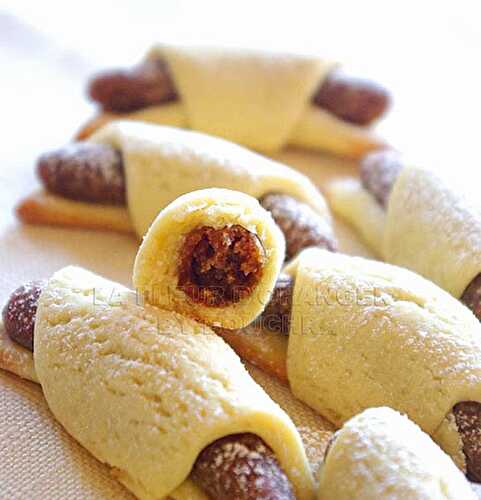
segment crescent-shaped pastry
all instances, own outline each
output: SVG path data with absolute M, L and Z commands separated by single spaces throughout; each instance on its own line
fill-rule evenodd
M 243 193 L 222 189 L 206 189 L 183 195 L 163 209 L 151 225 L 136 256 L 133 272 L 133 283 L 136 290 L 148 296 L 149 302 L 184 314 L 211 325 L 232 329 L 247 326 L 260 314 L 268 302 L 284 260 L 285 244 L 284 237 L 269 213 L 261 207 L 256 199 Z
M 68 432 L 98 459 L 110 466 L 115 477 L 141 499 L 159 499 L 168 496 L 177 499 L 203 499 L 208 498 L 189 478 L 194 462 L 205 447 L 222 437 L 246 432 L 257 435 L 271 448 L 294 488 L 297 499 L 313 498 L 313 482 L 299 434 L 289 418 L 251 378 L 232 349 L 206 326 L 178 314 L 138 303 L 136 292 L 80 268 L 67 267 L 54 274 L 42 291 L 38 303 L 34 334 L 34 375 L 41 385 L 51 411 Z
M 473 499 L 477 498 L 466 479 L 449 458 L 420 428 L 406 417 L 389 408 L 383 407 L 369 409 L 349 420 L 335 435 L 321 470 L 318 493 L 319 500 L 372 500 L 377 499 L 404 500 L 410 498 L 420 500 L 444 499 L 455 500 Z
M 78 134 L 84 138 L 110 119 L 120 117 L 192 129 L 225 138 L 263 152 L 274 152 L 288 144 L 332 152 L 342 156 L 357 158 L 369 151 L 381 147 L 384 143 L 368 128 L 346 122 L 327 111 L 310 103 L 312 95 L 336 64 L 329 61 L 310 56 L 252 51 L 248 50 L 158 45 L 149 50 L 146 60 L 163 60 L 168 68 L 180 101 L 152 105 L 132 112 L 115 115 L 102 114 L 84 127 Z
M 287 355 L 287 374 L 291 389 L 297 397 L 339 425 L 366 408 L 386 405 L 406 414 L 426 432 L 432 435 L 462 468 L 460 443 L 456 428 L 446 420 L 454 405 L 463 401 L 481 402 L 481 326 L 473 314 L 450 295 L 425 279 L 407 270 L 379 262 L 309 248 L 302 253 L 285 269 L 295 279 Z
M 438 174 L 428 169 L 412 166 L 404 166 L 396 176 L 384 208 L 359 180 L 346 180 L 333 183 L 328 189 L 328 197 L 333 211 L 347 220 L 356 228 L 373 250 L 387 262 L 408 268 L 429 279 L 458 299 L 481 271 L 481 210 L 462 189 L 457 190 L 457 181 Z
M 414 167 L 408 167 L 403 169 L 394 185 L 389 199 L 383 247 L 383 252 L 387 261 L 413 270 L 429 279 L 451 293 L 454 297 L 459 298 L 470 283 L 481 271 L 481 209 L 466 196 L 457 191 L 446 179 L 426 169 Z
M 70 200 L 54 194 L 37 194 L 23 201 L 18 209 L 19 216 L 27 222 L 53 224 L 75 225 L 85 227 L 113 229 L 123 231 L 135 231 L 141 238 L 158 213 L 176 198 L 188 192 L 212 187 L 225 188 L 240 191 L 259 199 L 269 193 L 286 194 L 307 205 L 315 211 L 325 234 L 332 234 L 330 214 L 323 197 L 311 181 L 304 175 L 282 164 L 262 156 L 230 142 L 200 133 L 141 123 L 124 121 L 111 123 L 98 130 L 89 140 L 94 143 L 112 146 L 121 154 L 126 186 L 127 210 L 121 206 Z

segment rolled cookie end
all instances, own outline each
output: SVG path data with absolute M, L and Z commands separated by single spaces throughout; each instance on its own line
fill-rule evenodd
M 279 332 L 288 335 L 290 327 L 290 321 L 292 306 L 294 286 L 294 278 L 286 273 L 281 273 L 278 278 L 273 292 L 269 302 L 263 312 L 260 318 L 261 322 L 260 326 L 269 330 Z
M 45 281 L 34 281 L 25 284 L 16 289 L 10 296 L 4 307 L 2 314 L 5 331 L 12 340 L 32 352 L 33 352 L 33 343 L 35 320 L 38 300 L 42 291 L 45 286 Z
M 191 477 L 196 484 L 212 498 L 234 498 L 240 500 L 256 500 L 261 498 L 267 500 L 294 500 L 295 496 L 289 480 L 281 468 L 272 450 L 258 437 L 252 434 L 239 434 L 225 437 L 216 441 L 201 452 L 192 470 Z
M 122 113 L 135 111 L 145 107 L 177 100 L 177 94 L 171 77 L 166 64 L 162 61 L 149 59 L 130 69 L 105 71 L 96 75 L 90 80 L 87 91 L 89 97 L 100 105 L 104 111 Z
M 133 281 L 135 286 L 149 302 L 187 315 L 212 326 L 231 329 L 242 328 L 250 323 L 262 312 L 270 297 L 285 256 L 285 241 L 281 232 L 268 212 L 263 209 L 255 198 L 239 192 L 223 189 L 206 189 L 183 195 L 162 210 L 147 233 L 137 255 L 134 266 Z
M 481 322 L 481 273 L 475 277 L 467 287 L 460 298 L 461 302 L 465 304 Z
M 402 160 L 400 154 L 393 150 L 381 150 L 366 155 L 361 162 L 360 169 L 360 176 L 363 186 L 377 201 L 383 208 L 386 208 L 393 185 L 397 178 L 403 167 Z
M 321 470 L 319 486 L 319 499 L 384 498 L 431 498 L 476 499 L 467 480 L 448 456 L 415 424 L 406 417 L 388 407 L 368 409 L 349 420 L 336 434 L 326 455 L 325 462 Z
M 465 456 L 467 477 L 471 480 L 476 482 L 481 483 L 481 403 L 470 401 L 468 402 L 460 402 L 453 407 L 453 412 L 458 430 L 463 446 L 463 451 Z
M 108 145 L 83 142 L 74 142 L 62 148 L 44 154 L 39 157 L 37 164 L 37 173 L 45 189 L 50 192 L 72 200 L 114 205 L 126 205 L 126 191 L 122 157 L 119 151 Z
M 337 251 L 337 242 L 332 230 L 330 220 L 325 220 L 308 205 L 286 194 L 270 193 L 265 195 L 260 199 L 260 203 L 264 208 L 270 212 L 273 218 L 283 233 L 286 240 L 286 259 L 289 260 L 294 257 L 304 249 L 312 246 L 326 249 L 332 251 Z
M 327 110 L 339 118 L 347 122 L 362 126 L 368 125 L 386 113 L 391 103 L 391 97 L 388 91 L 380 85 L 370 80 L 350 76 L 341 71 L 337 70 L 330 73 L 313 97 L 313 103 L 318 106 Z

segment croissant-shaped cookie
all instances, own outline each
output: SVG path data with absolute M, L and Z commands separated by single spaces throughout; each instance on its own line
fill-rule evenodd
M 360 181 L 351 180 L 334 183 L 329 190 L 329 197 L 334 210 L 354 225 L 378 254 L 388 262 L 411 269 L 434 282 L 470 307 L 477 316 L 481 319 L 481 284 L 479 276 L 481 272 L 481 210 L 470 198 L 454 187 L 456 182 L 424 168 L 409 166 L 394 152 L 380 152 L 368 156 L 362 161 Z
M 308 248 L 286 267 L 259 323 L 277 325 L 277 334 L 270 335 L 264 330 L 219 331 L 242 357 L 252 360 L 267 372 L 289 383 L 292 393 L 338 426 L 366 408 L 386 405 L 405 413 L 435 439 L 472 480 L 481 481 L 481 327 L 473 314 L 458 301 L 432 283 L 407 270 L 379 262 Z
M 312 477 L 298 432 L 289 418 L 250 377 L 238 358 L 225 342 L 207 327 L 184 316 L 147 305 L 139 305 L 137 293 L 80 268 L 68 267 L 57 272 L 43 285 L 36 285 L 39 293 L 11 297 L 5 317 L 12 319 L 15 312 L 21 329 L 30 310 L 33 330 L 33 364 L 28 375 L 23 370 L 22 375 L 40 383 L 51 411 L 68 432 L 98 459 L 110 466 L 115 477 L 141 499 L 172 497 L 178 499 L 236 498 L 313 499 Z M 12 324 L 5 323 L 14 340 L 19 332 L 10 330 Z M 2 358 L 2 367 L 15 371 L 20 365 L 5 366 Z
M 94 135 L 89 142 L 72 144 L 60 150 L 43 155 L 38 162 L 38 172 L 46 191 L 34 195 L 23 201 L 17 209 L 19 216 L 26 222 L 129 231 L 135 231 L 141 238 L 159 212 L 180 195 L 200 189 L 215 187 L 237 190 L 255 197 L 271 212 L 286 236 L 288 257 L 292 257 L 302 248 L 311 245 L 334 249 L 336 245 L 332 230 L 330 214 L 323 197 L 309 179 L 295 170 L 223 140 L 202 134 L 166 127 L 130 122 L 117 122 L 105 126 Z
M 83 128 L 78 136 L 86 138 L 94 130 L 113 118 L 120 117 L 197 130 L 225 138 L 257 150 L 270 152 L 275 151 L 288 144 L 328 151 L 338 155 L 357 158 L 368 151 L 378 148 L 384 144 L 366 126 L 385 112 L 389 104 L 389 96 L 383 88 L 372 83 L 343 76 L 332 62 L 309 56 L 237 50 L 158 45 L 150 50 L 144 63 L 129 72 L 111 72 L 100 75 L 91 82 L 89 91 L 92 98 L 103 106 L 104 112 Z
M 287 267 L 287 271 L 295 280 L 292 302 L 287 361 L 288 380 L 294 394 L 333 421 L 340 424 L 365 408 L 386 405 L 405 413 L 436 440 L 465 469 L 466 463 L 456 425 L 450 415 L 455 404 L 467 401 L 481 405 L 481 327 L 473 314 L 447 293 L 410 271 L 378 262 L 313 249 L 305 251 Z M 478 449 L 475 453 L 476 465 L 470 466 L 472 475 L 478 475 L 481 458 Z M 473 437 L 479 436 L 480 428 Z
M 160 212 L 148 231 L 135 259 L 133 274 L 133 283 L 137 291 L 147 296 L 150 303 L 186 314 L 208 324 L 232 329 L 247 326 L 261 313 L 269 300 L 284 259 L 285 244 L 283 235 L 268 212 L 252 197 L 238 192 L 222 189 L 207 189 L 186 194 L 177 199 Z
M 349 420 L 336 434 L 327 452 L 320 476 L 318 499 L 323 500 L 349 500 L 353 499 L 364 500 L 382 499 L 403 500 L 410 498 L 420 500 L 445 499 L 460 500 L 477 498 L 469 484 L 447 455 L 416 425 L 406 417 L 389 408 L 384 407 L 369 409 Z

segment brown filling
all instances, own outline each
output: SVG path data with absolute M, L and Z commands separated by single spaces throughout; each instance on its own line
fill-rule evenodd
M 262 275 L 265 258 L 264 251 L 258 237 L 239 225 L 234 225 L 216 229 L 206 226 L 199 227 L 186 234 L 180 254 L 180 261 L 178 269 L 178 288 L 183 290 L 193 301 L 212 307 L 225 307 L 238 302 L 250 295 L 258 283 Z
M 468 307 L 481 322 L 481 272 L 472 280 L 461 296 L 460 301 Z
M 70 199 L 95 203 L 117 205 L 126 205 L 126 192 L 123 159 L 121 152 L 109 145 L 92 143 L 73 142 L 61 148 L 44 154 L 39 157 L 37 164 L 37 172 L 44 187 L 50 192 Z
M 290 322 L 293 298 L 294 284 L 294 279 L 289 275 L 284 273 L 280 273 L 278 278 L 270 300 L 259 318 L 260 322 L 259 327 L 282 333 L 288 336 L 290 328 Z
M 36 317 L 38 300 L 42 291 L 47 283 L 43 280 L 29 282 L 17 288 L 10 296 L 2 311 L 2 317 L 6 334 L 15 342 L 33 352 L 35 319 Z
M 336 251 L 337 243 L 329 227 L 315 211 L 307 204 L 287 194 L 275 193 L 269 193 L 261 197 L 259 202 L 263 208 L 270 212 L 274 220 L 284 234 L 286 242 L 286 260 L 290 260 L 304 249 L 312 246 L 326 249 L 330 251 Z
M 481 403 L 472 401 L 466 401 L 458 403 L 454 406 L 453 411 L 458 429 L 463 445 L 463 451 L 466 459 L 467 477 L 472 481 L 481 482 Z
M 400 154 L 393 150 L 381 150 L 366 155 L 362 160 L 360 166 L 360 179 L 363 186 L 375 199 L 383 209 L 387 209 L 389 198 L 393 187 L 404 165 Z
M 294 500 L 295 496 L 289 480 L 283 471 L 273 451 L 257 435 L 245 433 L 227 436 L 216 441 L 204 449 L 199 456 L 192 470 L 191 478 L 211 499 L 262 500 Z

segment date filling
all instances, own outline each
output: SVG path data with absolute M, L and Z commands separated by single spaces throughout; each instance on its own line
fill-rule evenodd
M 183 291 L 195 302 L 211 307 L 225 307 L 238 302 L 251 295 L 261 278 L 265 260 L 265 252 L 257 236 L 238 224 L 217 229 L 212 227 L 204 226 L 196 228 L 186 235 L 180 253 L 180 261 L 178 269 L 178 288 Z

